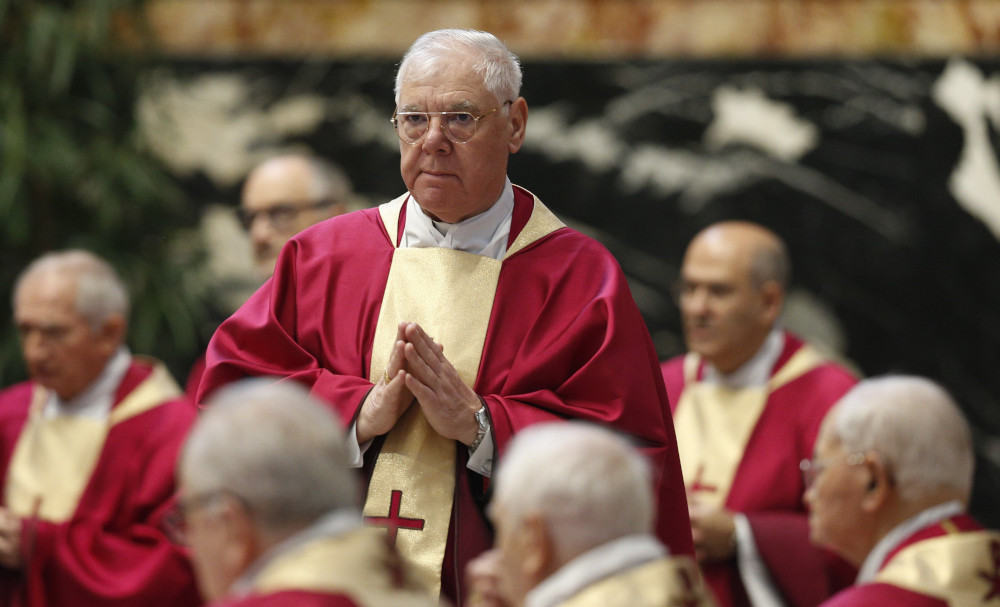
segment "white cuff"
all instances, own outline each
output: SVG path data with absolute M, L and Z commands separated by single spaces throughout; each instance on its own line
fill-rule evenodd
M 360 468 L 363 464 L 363 455 L 372 444 L 372 440 L 366 441 L 365 445 L 359 445 L 357 437 L 356 420 L 351 425 L 345 440 L 348 460 L 348 466 L 351 468 Z
M 734 513 L 734 520 L 737 549 L 737 566 L 745 589 L 751 604 L 755 607 L 784 607 L 785 605 L 778 590 L 774 586 L 766 567 L 758 552 L 751 527 L 745 515 L 740 513 Z
M 493 459 L 494 445 L 492 437 L 492 428 L 489 428 L 475 451 L 471 453 L 467 464 L 467 468 L 485 477 L 491 477 L 493 464 Z

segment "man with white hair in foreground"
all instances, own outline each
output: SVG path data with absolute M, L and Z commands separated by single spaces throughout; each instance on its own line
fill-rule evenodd
M 240 381 L 218 393 L 187 439 L 179 464 L 179 526 L 190 549 L 202 594 L 216 605 L 261 607 L 270 605 L 324 607 L 384 606 L 420 607 L 434 604 L 421 589 L 416 591 L 400 559 L 378 531 L 363 527 L 360 508 L 361 489 L 355 471 L 349 469 L 343 431 L 331 411 L 311 398 L 305 388 L 293 383 L 268 384 L 266 379 Z
M 810 509 L 811 539 L 829 547 L 861 568 L 856 584 L 823 603 L 824 607 L 877 606 L 882 607 L 967 606 L 1000 604 L 1000 533 L 984 529 L 966 513 L 973 475 L 974 458 L 969 428 L 953 399 L 937 384 L 919 377 L 891 376 L 863 381 L 845 395 L 824 419 L 813 459 L 801 462 L 809 488 L 804 497 Z
M 653 533 L 654 502 L 649 464 L 621 437 L 603 428 L 580 422 L 538 424 L 520 432 L 515 438 L 500 467 L 489 512 L 496 529 L 495 547 L 470 563 L 467 573 L 473 591 L 469 602 L 475 607 L 525 606 L 534 607 L 560 607 L 608 606 L 653 607 L 714 605 L 691 556 L 672 556 Z

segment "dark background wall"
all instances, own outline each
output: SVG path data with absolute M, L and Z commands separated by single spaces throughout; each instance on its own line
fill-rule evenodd
M 794 263 L 788 326 L 815 339 L 866 375 L 901 372 L 925 375 L 942 383 L 958 397 L 975 429 L 979 459 L 974 510 L 987 524 L 1000 525 L 994 504 L 1000 495 L 1000 373 L 1000 241 L 1000 172 L 998 165 L 1000 114 L 1000 61 L 996 60 L 815 60 L 526 61 L 523 93 L 531 108 L 526 145 L 509 166 L 511 180 L 533 191 L 564 220 L 602 240 L 621 261 L 662 358 L 683 352 L 678 313 L 668 294 L 687 241 L 702 227 L 719 219 L 746 218 L 769 226 L 788 242 Z M 307 148 L 342 165 L 372 204 L 388 200 L 404 190 L 398 171 L 398 143 L 391 129 L 393 61 L 360 59 L 320 61 L 173 61 L 148 89 L 148 97 L 162 101 L 166 90 L 182 90 L 205 101 L 182 112 L 161 103 L 152 113 L 162 116 L 154 147 L 170 146 L 196 156 L 218 142 L 207 132 L 203 144 L 175 123 L 199 119 L 191 112 L 223 113 L 236 123 L 253 115 L 259 123 L 243 141 L 246 162 L 282 149 Z M 186 191 L 203 205 L 237 203 L 240 171 L 213 168 L 210 152 L 202 162 L 174 163 Z M 222 81 L 235 93 L 213 96 L 205 92 Z

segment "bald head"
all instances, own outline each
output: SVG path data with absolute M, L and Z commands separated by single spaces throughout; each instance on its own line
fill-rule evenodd
M 688 348 L 701 355 L 723 373 L 733 372 L 754 355 L 779 318 L 790 268 L 787 251 L 781 240 L 771 231 L 757 224 L 740 221 L 728 221 L 711 225 L 696 235 L 687 249 L 682 266 L 679 300 Z
M 241 197 L 241 212 L 252 242 L 258 272 L 265 278 L 271 275 L 281 248 L 292 236 L 314 224 L 346 211 L 352 192 L 350 181 L 339 168 L 318 158 L 295 154 L 274 157 L 265 161 L 252 170 L 245 181 Z
M 727 221 L 710 225 L 696 235 L 689 247 L 689 252 L 696 247 L 712 247 L 717 255 L 727 255 L 731 263 L 742 267 L 757 287 L 769 281 L 776 281 L 783 289 L 787 288 L 790 272 L 790 260 L 784 243 L 774 232 L 758 224 L 744 221 Z

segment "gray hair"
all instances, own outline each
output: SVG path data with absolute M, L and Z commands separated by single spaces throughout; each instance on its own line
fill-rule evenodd
M 973 479 L 974 457 L 970 429 L 957 404 L 942 387 L 928 379 L 912 376 L 887 376 L 861 381 L 836 404 L 832 430 L 848 452 L 875 451 L 884 457 L 902 498 L 906 500 L 916 500 L 941 489 L 954 489 L 968 498 Z
M 273 378 L 255 378 L 236 382 L 219 391 L 213 398 L 186 441 L 179 463 L 179 471 L 187 493 L 196 494 L 227 490 L 242 499 L 258 523 L 267 530 L 275 531 L 306 526 L 333 509 L 359 507 L 360 491 L 356 473 L 349 468 L 343 429 L 331 410 L 311 397 L 304 387 L 291 381 L 273 382 Z
M 94 331 L 99 330 L 112 315 L 120 315 L 127 320 L 130 306 L 127 288 L 116 271 L 108 262 L 89 251 L 75 249 L 48 253 L 36 259 L 23 270 L 16 280 L 11 302 L 15 305 L 22 287 L 27 281 L 46 275 L 57 275 L 72 280 L 76 288 L 75 299 L 75 308 Z
M 787 289 L 790 280 L 791 268 L 790 258 L 785 244 L 778 236 L 772 233 L 774 241 L 768 244 L 762 244 L 755 249 L 750 260 L 750 279 L 758 287 L 763 286 L 766 282 L 775 281 L 783 288 Z
M 313 156 L 302 156 L 310 167 L 312 176 L 311 195 L 315 201 L 327 200 L 332 202 L 349 203 L 353 196 L 353 188 L 350 180 L 346 173 L 338 166 L 321 158 Z
M 557 422 L 531 426 L 516 435 L 498 468 L 494 499 L 506 520 L 515 526 L 531 513 L 542 516 L 551 533 L 559 558 L 566 560 L 608 542 L 629 535 L 651 533 L 654 517 L 654 501 L 649 463 L 624 438 L 605 429 L 583 422 Z
M 492 34 L 475 30 L 443 29 L 424 34 L 417 39 L 403 57 L 396 77 L 394 91 L 397 105 L 404 81 L 426 77 L 447 64 L 455 54 L 473 53 L 475 60 L 472 67 L 476 73 L 482 76 L 485 88 L 501 103 L 514 100 L 519 96 L 522 80 L 522 73 L 519 58 Z M 507 107 L 503 105 L 503 111 L 507 111 Z

